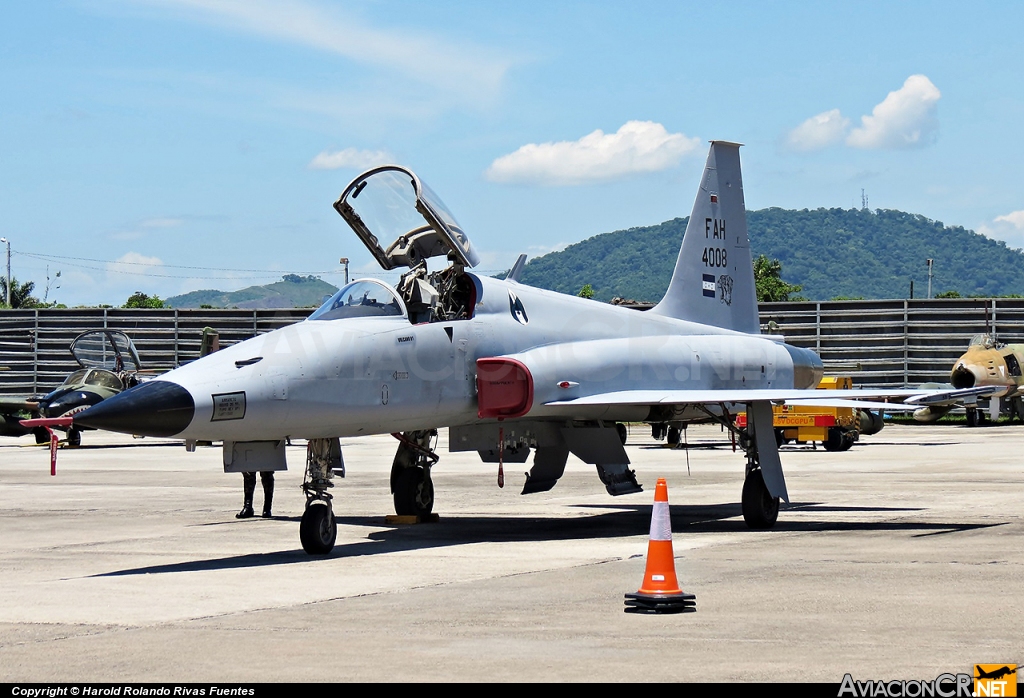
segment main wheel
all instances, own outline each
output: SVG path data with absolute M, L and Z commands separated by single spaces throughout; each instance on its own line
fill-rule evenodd
M 966 409 L 966 422 L 968 427 L 974 427 L 978 426 L 979 422 L 979 411 L 975 408 L 970 408 L 970 407 Z
M 41 427 L 37 427 L 32 432 L 34 436 L 36 444 L 40 445 L 44 444 L 48 444 L 51 440 L 50 432 Z
M 79 429 L 71 428 L 67 432 L 67 438 L 66 436 L 67 445 L 74 447 L 77 447 L 81 445 L 81 432 Z
M 303 549 L 310 555 L 324 555 L 330 553 L 335 544 L 337 532 L 336 519 L 330 507 L 324 504 L 312 504 L 306 508 L 300 523 L 300 538 Z
M 429 470 L 422 466 L 403 467 L 395 473 L 393 498 L 396 515 L 426 516 L 431 513 L 434 501 L 434 492 Z
M 622 423 L 616 423 L 616 429 L 621 442 L 624 446 L 627 440 L 628 432 L 626 425 Z
M 762 472 L 759 468 L 750 472 L 745 479 L 742 491 L 742 506 L 743 518 L 750 529 L 771 529 L 777 521 L 779 509 L 779 499 L 771 496 L 763 480 Z
M 681 434 L 680 429 L 674 426 L 669 426 L 667 431 L 667 435 L 666 439 L 668 444 L 673 446 L 677 446 L 680 442 Z

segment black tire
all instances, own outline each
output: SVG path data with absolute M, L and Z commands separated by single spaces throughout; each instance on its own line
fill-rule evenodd
M 771 496 L 764 482 L 761 470 L 759 468 L 750 472 L 745 479 L 742 491 L 742 510 L 744 520 L 749 528 L 757 530 L 771 529 L 777 521 L 779 510 L 779 499 Z
M 659 441 L 663 440 L 666 435 L 666 425 L 663 423 L 651 423 L 652 435 L 652 439 Z
M 673 426 L 669 426 L 667 431 L 667 435 L 666 440 L 669 445 L 676 446 L 680 443 L 681 437 L 681 433 L 678 427 Z
M 619 437 L 622 444 L 625 445 L 628 435 L 628 431 L 626 425 L 622 423 L 616 423 L 616 429 Z
M 301 519 L 300 526 L 300 540 L 304 551 L 312 555 L 324 555 L 330 553 L 335 544 L 337 533 L 336 519 L 330 507 L 325 504 L 314 503 L 307 507 Z
M 783 446 L 786 442 L 784 431 L 784 429 L 780 428 L 775 428 L 774 430 L 777 447 Z
M 966 422 L 968 427 L 974 427 L 978 426 L 979 422 L 978 418 L 980 414 L 976 408 L 967 408 L 966 413 Z
M 74 428 L 72 428 L 67 431 L 66 442 L 68 446 L 77 447 L 81 445 L 81 431 Z
M 826 451 L 834 452 L 844 450 L 843 445 L 845 441 L 843 431 L 837 427 L 832 427 L 827 430 L 826 440 L 822 443 Z
M 421 466 L 413 466 L 399 469 L 395 474 L 394 483 L 393 499 L 396 514 L 404 516 L 425 516 L 431 513 L 434 501 L 434 491 L 428 468 Z
M 843 431 L 843 437 L 841 446 L 839 450 L 841 451 L 845 451 L 849 450 L 856 441 L 857 433 L 854 431 Z
M 36 445 L 48 444 L 51 439 L 49 431 L 42 427 L 38 427 L 33 430 Z

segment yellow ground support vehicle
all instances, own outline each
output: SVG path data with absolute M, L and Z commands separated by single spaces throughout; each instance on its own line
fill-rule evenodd
M 875 433 L 882 428 L 882 416 L 869 413 L 863 414 L 857 409 L 849 407 L 797 406 L 788 404 L 773 407 L 776 438 L 779 445 L 792 442 L 805 443 L 821 442 L 827 451 L 846 451 L 858 440 L 861 433 Z M 824 376 L 818 384 L 817 389 L 853 389 L 852 378 L 848 376 Z M 742 413 L 737 418 L 737 425 L 742 428 L 746 426 L 746 415 Z

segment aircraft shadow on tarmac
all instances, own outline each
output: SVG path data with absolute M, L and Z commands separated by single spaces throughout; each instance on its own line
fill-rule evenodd
M 646 534 L 650 527 L 651 505 L 595 506 L 604 512 L 590 517 L 571 518 L 555 517 L 442 517 L 438 523 L 392 528 L 372 532 L 362 541 L 338 544 L 327 556 L 311 556 L 299 549 L 241 555 L 119 570 L 90 576 L 95 577 L 125 576 L 315 563 L 323 560 L 483 543 L 614 538 Z M 779 532 L 806 532 L 843 531 L 898 532 L 918 537 L 983 529 L 1004 524 L 972 524 L 905 521 L 780 520 L 771 531 L 751 531 L 742 520 L 740 504 L 676 505 L 671 506 L 672 529 L 676 537 L 723 532 L 767 537 Z M 832 507 L 816 503 L 799 503 L 788 507 L 787 511 L 819 513 L 836 512 L 912 512 L 920 509 L 888 507 Z M 364 526 L 378 528 L 382 525 L 381 517 L 337 517 L 338 526 Z
M 701 441 L 692 443 L 681 443 L 673 447 L 663 444 L 645 444 L 635 446 L 641 450 L 676 450 L 683 451 L 692 450 L 735 450 L 742 453 L 738 446 L 734 449 L 732 443 L 728 441 Z M 872 441 L 872 442 L 859 442 L 855 448 L 859 449 L 868 446 L 876 447 L 881 446 L 890 447 L 894 446 L 939 447 L 957 445 L 959 442 L 886 442 Z M 824 452 L 824 448 L 817 448 L 807 445 L 788 444 L 780 447 L 781 452 L 818 451 Z

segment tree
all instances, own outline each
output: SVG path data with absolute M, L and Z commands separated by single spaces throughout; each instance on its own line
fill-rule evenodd
M 146 308 L 151 309 L 164 307 L 164 303 L 157 295 L 149 296 L 139 291 L 137 291 L 128 298 L 126 302 L 122 307 L 125 308 Z
M 961 294 L 955 290 L 948 290 L 938 294 L 934 297 L 938 299 L 945 298 L 962 298 Z
M 10 307 L 13 309 L 24 309 L 40 307 L 40 301 L 31 295 L 35 286 L 34 282 L 19 283 L 16 277 L 12 277 L 11 282 L 11 299 Z M 5 277 L 0 277 L 0 305 L 6 301 L 7 287 L 7 282 Z
M 777 259 L 770 259 L 762 253 L 753 261 L 756 293 L 758 302 L 769 302 L 799 300 L 804 299 L 791 296 L 802 290 L 802 286 L 787 283 L 781 279 L 781 262 Z
M 592 299 L 594 295 L 593 287 L 588 283 L 581 288 L 577 294 L 577 296 L 583 298 Z

